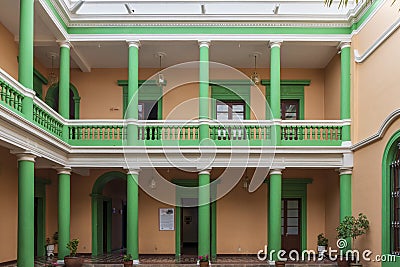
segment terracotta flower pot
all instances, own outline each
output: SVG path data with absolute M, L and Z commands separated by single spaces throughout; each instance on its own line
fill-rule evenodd
M 133 260 L 129 260 L 131 261 L 125 261 L 123 262 L 124 266 L 125 267 L 129 267 L 133 266 Z
M 275 264 L 276 267 L 285 267 L 285 261 L 276 261 Z
M 203 262 L 200 262 L 200 267 L 208 267 L 209 266 L 209 262 L 207 261 Z
M 66 257 L 64 258 L 65 266 L 68 267 L 81 267 L 83 264 L 84 259 L 79 257 Z

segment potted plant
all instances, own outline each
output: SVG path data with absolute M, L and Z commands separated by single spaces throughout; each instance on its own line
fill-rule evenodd
M 323 235 L 325 234 L 321 233 L 317 236 L 317 247 L 318 253 L 320 257 L 324 255 L 324 252 L 326 252 L 328 244 L 328 239 Z
M 355 242 L 356 238 L 366 233 L 369 228 L 369 222 L 365 214 L 359 213 L 358 218 L 356 218 L 353 216 L 346 216 L 344 219 L 336 229 L 338 236 L 336 236 L 340 239 L 345 239 L 343 240 L 350 238 L 352 239 L 352 250 L 354 250 Z M 350 260 L 350 266 L 362 266 L 362 265 L 357 258 L 355 259 L 347 259 L 347 257 L 346 256 L 346 260 L 347 264 Z
M 133 266 L 133 259 L 131 254 L 127 254 L 123 255 L 123 261 L 124 267 L 129 266 Z
M 209 266 L 209 256 L 207 255 L 203 255 L 205 256 L 199 256 L 198 259 L 198 265 L 200 265 L 202 267 Z
M 65 257 L 64 260 L 66 266 L 69 267 L 81 267 L 83 264 L 83 258 L 80 258 L 76 256 L 79 243 L 79 239 L 73 239 L 69 241 L 66 246 L 70 251 L 70 255 Z

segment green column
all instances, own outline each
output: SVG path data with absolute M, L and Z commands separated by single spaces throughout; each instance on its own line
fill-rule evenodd
M 70 107 L 70 52 L 71 44 L 68 42 L 62 42 L 60 45 L 60 60 L 59 95 L 59 114 L 66 119 L 69 119 Z
M 281 109 L 280 105 L 281 101 L 280 80 L 280 51 L 281 41 L 270 41 L 270 52 L 271 56 L 270 61 L 270 84 L 271 88 L 270 93 L 270 106 L 272 113 L 273 119 L 281 119 Z M 281 130 L 279 125 L 275 125 L 272 130 L 275 132 L 276 140 L 276 145 L 280 145 L 280 138 L 281 140 L 280 134 Z
M 350 67 L 351 57 L 350 53 L 351 49 L 350 43 L 346 42 L 342 42 L 340 46 L 341 50 L 341 80 L 340 87 L 341 91 L 340 95 L 341 97 L 340 112 L 340 118 L 343 120 L 350 120 L 351 118 L 350 104 L 351 92 L 351 80 Z M 342 133 L 342 141 L 350 141 L 351 137 L 350 126 L 343 126 Z
M 20 0 L 20 20 L 19 43 L 19 57 L 18 74 L 18 78 L 19 82 L 27 88 L 33 89 L 33 56 L 34 34 L 34 0 Z M 33 99 L 30 97 L 24 97 L 22 104 L 22 111 L 24 115 L 27 119 L 32 120 L 33 116 Z
M 273 249 L 275 251 L 273 255 L 274 255 L 273 260 L 277 260 L 276 256 L 278 251 L 281 250 L 281 219 L 282 183 L 282 169 L 275 169 L 270 171 L 269 194 L 269 210 L 268 241 L 268 250 L 270 253 Z
M 210 215 L 210 187 L 208 186 L 210 182 L 210 171 L 205 170 L 199 172 L 199 195 L 198 199 L 199 203 L 198 212 L 198 252 L 199 256 L 210 255 L 210 238 L 211 234 Z
M 17 267 L 34 266 L 34 162 L 35 156 L 30 154 L 18 154 L 18 230 L 17 264 Z
M 99 249 L 99 242 L 102 240 L 97 240 L 100 238 L 98 238 L 102 229 L 101 228 L 101 222 L 99 222 L 98 217 L 99 210 L 103 207 L 99 204 L 101 203 L 103 198 L 101 194 L 91 194 L 92 202 L 92 255 L 95 256 L 101 254 L 101 249 Z
M 210 41 L 199 41 L 200 58 L 199 67 L 199 118 L 200 122 L 199 131 L 199 139 L 201 140 L 209 138 L 209 122 L 208 124 L 209 116 L 209 99 L 210 101 L 209 92 L 209 49 Z
M 128 104 L 125 116 L 125 119 L 128 119 L 127 132 L 127 145 L 133 145 L 137 144 L 138 138 L 138 129 L 137 125 L 138 115 L 138 92 L 139 84 L 138 80 L 139 62 L 139 53 L 140 41 L 128 41 L 129 46 L 128 65 Z
M 351 216 L 352 214 L 352 184 L 351 180 L 352 174 L 352 169 L 350 168 L 343 168 L 341 169 L 340 170 L 340 221 L 344 221 L 342 220 L 347 216 Z M 347 245 L 348 243 L 347 249 L 351 248 L 351 238 L 347 239 Z
M 58 232 L 59 236 L 58 243 L 58 259 L 64 259 L 64 257 L 69 255 L 69 250 L 65 247 L 70 240 L 70 182 L 71 170 L 68 168 L 63 168 L 58 170 L 58 175 L 59 183 L 58 187 L 59 192 L 58 209 Z
M 134 262 L 139 263 L 138 232 L 138 194 L 139 190 L 138 185 L 139 174 L 139 170 L 129 170 L 127 177 L 127 253 L 132 255 Z

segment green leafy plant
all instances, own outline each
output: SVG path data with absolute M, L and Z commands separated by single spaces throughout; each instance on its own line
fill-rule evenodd
M 54 244 L 58 244 L 58 231 L 57 231 L 55 232 L 54 232 L 53 236 L 52 236 Z
M 362 235 L 366 233 L 368 231 L 369 227 L 369 222 L 365 214 L 359 213 L 358 218 L 356 218 L 353 216 L 346 216 L 344 219 L 336 229 L 338 235 L 337 237 L 342 239 L 351 238 L 352 238 L 353 243 L 352 241 L 353 247 L 357 237 Z
M 317 243 L 318 246 L 326 246 L 324 247 L 328 246 L 328 240 L 324 235 L 323 233 L 320 233 L 317 238 L 318 238 Z
M 78 248 L 79 243 L 79 239 L 72 239 L 72 240 L 68 242 L 66 246 L 70 251 L 70 256 L 72 257 L 76 257 L 76 253 Z
M 199 256 L 198 259 L 200 262 L 208 262 L 209 260 L 209 256 L 207 255 L 203 255 L 205 256 Z
M 123 260 L 124 262 L 131 261 L 133 259 L 131 254 L 124 254 L 123 256 Z

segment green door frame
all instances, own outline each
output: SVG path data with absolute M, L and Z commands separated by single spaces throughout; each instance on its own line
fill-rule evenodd
M 174 208 L 176 209 L 175 214 L 175 258 L 176 262 L 180 262 L 181 250 L 181 227 L 182 215 L 181 200 L 186 197 L 191 199 L 191 196 L 186 196 L 176 193 L 176 202 L 178 205 Z M 211 256 L 212 260 L 215 260 L 217 256 L 217 238 L 216 240 L 217 232 L 217 225 L 216 221 L 217 213 L 217 205 L 216 201 L 211 203 Z M 198 179 L 173 179 L 172 182 L 177 185 L 187 187 L 194 187 L 198 186 Z
M 396 154 L 396 150 L 400 148 L 397 147 L 397 143 L 400 139 L 400 130 L 398 130 L 389 140 L 386 146 L 383 154 L 382 165 L 382 236 L 381 240 L 382 244 L 382 248 L 381 255 L 386 257 L 390 255 L 395 258 L 395 261 L 390 262 L 388 261 L 381 263 L 383 267 L 392 267 L 399 266 L 400 256 L 391 255 L 390 246 L 391 248 L 391 233 L 390 229 L 391 221 L 391 199 L 390 195 L 391 189 L 391 175 L 390 164 L 394 159 Z
M 46 252 L 45 248 L 46 242 L 46 185 L 50 184 L 50 180 L 35 177 L 35 188 L 34 197 L 38 199 L 37 222 L 37 238 L 36 242 L 37 248 L 37 256 L 45 256 Z
M 126 180 L 126 174 L 121 172 L 116 171 L 112 171 L 103 174 L 98 178 L 93 186 L 92 193 L 91 192 L 92 204 L 92 255 L 96 256 L 103 253 L 103 208 L 104 202 L 106 202 L 107 208 L 107 252 L 110 253 L 112 249 L 112 203 L 111 199 L 102 195 L 103 190 L 105 185 L 109 182 L 116 179 L 121 179 Z
M 307 250 L 307 185 L 312 183 L 313 179 L 301 178 L 286 178 L 282 180 L 282 198 L 296 198 L 301 199 L 301 250 Z
M 47 91 L 45 99 L 45 103 L 54 109 L 56 105 L 55 100 L 58 93 L 59 87 L 58 83 L 55 83 L 50 86 Z M 74 96 L 73 97 L 75 113 L 75 119 L 79 119 L 80 117 L 80 102 L 81 98 L 77 89 L 71 82 L 70 85 L 70 91 L 72 91 Z

